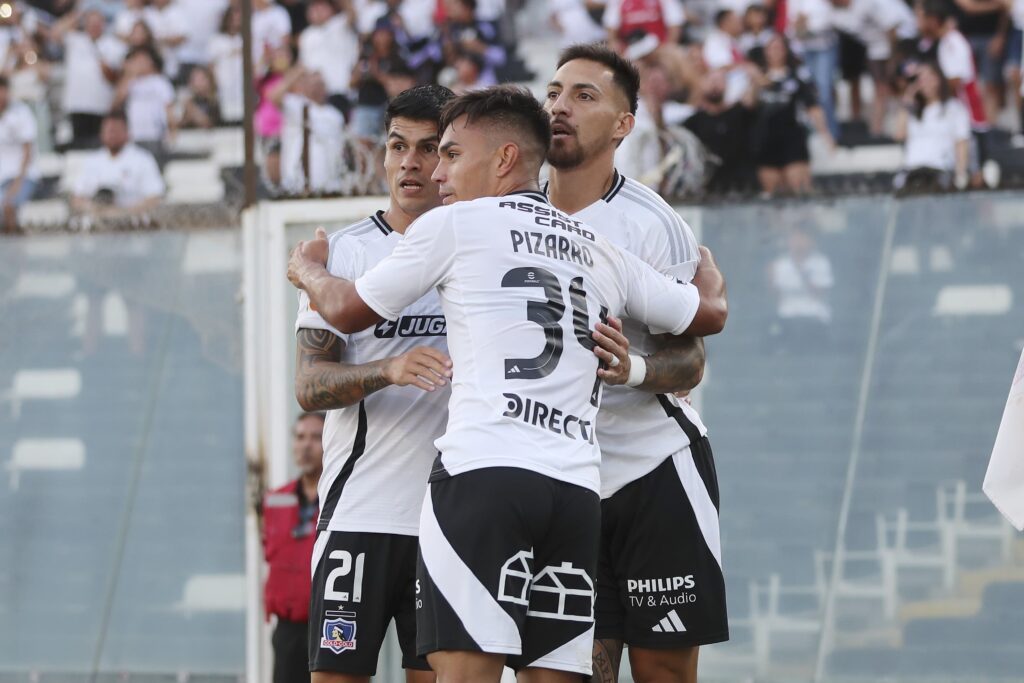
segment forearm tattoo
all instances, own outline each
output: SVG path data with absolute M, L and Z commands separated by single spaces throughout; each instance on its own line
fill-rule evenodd
M 656 353 L 645 358 L 647 369 L 646 380 L 638 387 L 642 390 L 655 393 L 671 393 L 693 389 L 699 382 L 703 374 L 705 358 L 703 338 L 681 338 L 675 339 L 658 349 Z
M 622 651 L 622 643 L 612 640 L 594 640 L 593 673 L 588 680 L 592 683 L 617 683 Z
M 333 333 L 325 330 L 302 328 L 297 335 L 296 384 L 296 397 L 306 410 L 326 410 L 343 408 L 354 404 L 389 384 L 384 375 L 384 363 L 380 361 L 359 365 L 353 365 L 340 362 L 345 343 Z

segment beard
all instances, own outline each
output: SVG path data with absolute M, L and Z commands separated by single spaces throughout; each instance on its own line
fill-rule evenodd
M 553 140 L 548 152 L 547 159 L 548 163 L 554 168 L 563 170 L 577 167 L 585 160 L 586 156 L 584 149 L 575 136 L 572 136 L 564 139 L 564 145 L 554 140 Z

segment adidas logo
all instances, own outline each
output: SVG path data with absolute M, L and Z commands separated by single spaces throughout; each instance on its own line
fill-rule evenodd
M 517 364 L 509 370 L 509 374 L 517 374 L 521 372 Z
M 686 628 L 675 610 L 671 610 L 662 620 L 650 629 L 654 632 L 677 633 L 686 632 Z

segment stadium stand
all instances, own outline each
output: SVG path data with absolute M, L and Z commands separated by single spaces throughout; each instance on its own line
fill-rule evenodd
M 244 649 L 244 595 L 242 591 L 242 527 L 241 380 L 237 364 L 239 315 L 234 298 L 238 285 L 238 262 L 208 257 L 210 250 L 238 243 L 236 233 L 162 233 L 127 240 L 117 236 L 48 236 L 3 244 L 3 347 L 0 375 L 4 396 L 0 446 L 7 476 L 0 494 L 0 591 L 0 657 L 5 681 L 10 672 L 99 672 L 235 674 L 239 669 Z M 99 339 L 94 351 L 84 351 L 90 304 L 98 307 Z M 133 348 L 129 328 L 142 320 L 142 344 Z

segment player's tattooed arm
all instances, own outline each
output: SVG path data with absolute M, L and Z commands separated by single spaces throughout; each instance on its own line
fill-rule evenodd
M 385 377 L 381 361 L 359 365 L 347 364 L 340 362 L 346 343 L 332 332 L 327 330 L 302 328 L 298 331 L 295 382 L 295 393 L 297 401 L 304 410 L 313 411 L 338 409 L 353 405 L 389 384 Z
M 673 393 L 692 390 L 699 384 L 703 376 L 706 358 L 703 338 L 683 336 L 659 335 L 654 338 L 659 348 L 654 354 L 646 357 L 646 375 L 644 381 L 636 389 L 653 393 Z
M 658 347 L 654 354 L 644 357 L 645 365 L 644 381 L 634 388 L 651 393 L 674 393 L 691 390 L 698 385 L 703 376 L 705 357 L 703 339 L 698 337 L 663 335 L 658 335 L 653 338 Z M 631 373 L 632 357 L 629 353 L 630 344 L 622 329 L 622 322 L 617 318 L 609 317 L 607 323 L 597 323 L 593 338 L 597 345 L 593 350 L 602 362 L 597 375 L 609 385 L 626 384 Z
M 594 641 L 593 658 L 593 674 L 586 680 L 592 683 L 617 683 L 622 651 L 622 643 L 614 640 L 599 639 Z
M 330 331 L 304 328 L 298 331 L 295 386 L 296 399 L 304 410 L 324 410 L 339 409 L 355 404 L 377 391 L 391 385 L 401 386 L 412 385 L 430 393 L 447 383 L 452 374 L 452 361 L 443 353 L 431 347 L 417 347 L 401 355 L 363 364 L 348 364 L 341 361 L 345 345 L 344 341 Z

